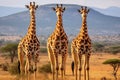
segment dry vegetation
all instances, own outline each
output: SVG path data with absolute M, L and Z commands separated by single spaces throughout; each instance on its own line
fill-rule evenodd
M 90 80 L 101 80 L 102 77 L 106 77 L 107 79 L 108 80 L 114 80 L 114 77 L 112 75 L 112 68 L 111 66 L 102 64 L 102 62 L 103 62 L 108 59 L 115 58 L 120 59 L 120 54 L 115 55 L 105 54 L 93 54 L 91 55 L 90 66 Z M 0 80 L 19 80 L 19 76 L 17 75 L 18 76 L 14 75 L 10 75 L 10 73 L 6 71 L 3 71 L 0 67 Z M 71 57 L 68 57 L 67 62 L 67 70 L 65 78 L 65 80 L 75 80 L 74 77 L 73 75 L 72 77 L 71 64 L 72 60 Z M 37 76 L 37 80 L 52 80 L 52 76 L 49 72 L 49 74 L 45 73 L 38 73 Z M 49 62 L 48 57 L 47 55 L 40 55 L 40 61 L 38 65 L 39 66 L 41 66 L 48 63 Z M 6 59 L 2 57 L 0 57 L 0 64 L 6 62 L 10 62 L 9 59 Z M 120 69 L 119 69 L 117 77 L 118 77 L 118 80 L 120 80 Z M 30 79 L 32 80 L 33 80 L 32 77 L 33 79 L 33 75 L 32 74 Z M 59 80 L 61 80 L 60 77 L 59 75 Z

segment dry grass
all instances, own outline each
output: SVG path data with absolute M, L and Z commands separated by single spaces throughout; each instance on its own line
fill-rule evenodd
M 91 54 L 90 63 L 90 80 L 99 80 L 103 77 L 106 77 L 107 79 L 108 80 L 114 80 L 113 76 L 112 75 L 112 68 L 111 66 L 102 64 L 102 62 L 108 59 L 112 58 L 116 58 L 120 59 L 120 54 L 118 55 L 103 54 L 101 55 L 97 54 L 99 55 L 94 54 L 92 56 Z M 0 80 L 19 80 L 19 76 L 11 75 L 7 72 L 3 71 L 0 69 Z M 75 80 L 74 77 L 75 76 L 72 76 L 71 66 L 70 66 L 72 61 L 71 57 L 68 57 L 67 62 L 67 69 L 66 73 L 65 80 Z M 37 76 L 37 80 L 52 80 L 52 76 L 51 74 L 43 73 L 38 73 Z M 49 62 L 48 57 L 47 55 L 40 55 L 40 61 L 38 65 L 39 66 L 41 66 L 48 63 Z M 9 59 L 5 59 L 2 57 L 0 57 L 0 64 L 5 62 L 9 62 Z M 118 80 L 120 80 L 120 69 L 119 69 L 117 77 L 118 77 Z M 32 74 L 30 79 L 33 80 L 33 76 Z M 61 77 L 59 76 L 59 80 L 62 80 L 60 79 Z

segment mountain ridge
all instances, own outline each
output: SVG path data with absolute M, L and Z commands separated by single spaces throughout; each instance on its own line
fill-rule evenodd
M 98 11 L 103 14 L 116 17 L 120 17 L 119 13 L 120 15 L 120 7 L 111 6 L 113 7 L 104 8 L 106 9 L 97 8 L 93 7 L 94 10 Z
M 120 22 L 119 24 L 120 19 L 119 17 L 107 16 L 100 13 L 96 11 L 91 8 L 90 7 L 90 12 L 89 12 L 87 21 L 88 23 L 88 30 L 90 34 L 116 34 L 120 32 L 119 27 L 120 29 Z M 29 15 L 29 11 L 27 10 L 22 12 L 10 15 L 5 17 L 1 17 L 0 20 L 0 30 L 3 35 L 3 33 L 5 34 L 22 35 L 26 35 L 24 34 L 28 31 L 27 30 L 29 23 L 30 16 Z M 36 12 L 36 16 L 37 32 L 38 32 L 37 34 L 49 35 L 51 34 L 55 27 L 56 21 L 56 16 L 55 12 L 50 9 L 56 5 L 54 4 L 47 4 L 49 5 L 45 5 L 39 6 L 38 10 Z M 63 15 L 63 25 L 67 34 L 69 35 L 72 34 L 77 34 L 79 31 L 81 24 L 81 13 L 80 15 L 77 11 L 77 9 L 80 9 L 80 6 L 78 5 L 65 5 L 64 3 L 64 5 L 66 8 L 66 10 Z M 6 30 L 7 28 L 7 32 Z
M 25 8 L 19 8 L 19 7 L 7 7 L 7 6 L 0 6 L 0 10 L 2 13 L 0 13 L 0 17 L 4 17 L 15 13 L 22 12 L 22 11 L 27 10 Z M 4 13 L 4 14 L 3 14 Z

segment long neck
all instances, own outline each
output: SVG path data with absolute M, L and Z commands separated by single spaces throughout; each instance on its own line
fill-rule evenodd
M 57 16 L 57 24 L 56 22 L 57 26 L 55 27 L 63 27 L 62 20 L 62 16 Z
M 35 16 L 35 12 L 30 12 L 30 24 L 28 29 L 28 33 L 35 34 L 36 34 L 36 25 Z
M 81 34 L 88 33 L 87 24 L 86 18 L 82 18 L 82 26 L 80 30 L 80 32 Z

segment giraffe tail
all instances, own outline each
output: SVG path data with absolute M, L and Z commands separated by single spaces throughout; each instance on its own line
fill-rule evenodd
M 20 75 L 20 61 L 18 59 L 18 72 Z

